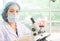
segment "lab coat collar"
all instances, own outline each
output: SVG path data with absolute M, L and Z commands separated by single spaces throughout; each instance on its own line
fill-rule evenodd
M 12 34 L 17 38 L 18 37 L 14 31 L 7 22 L 2 23 L 5 25 L 7 30 L 8 30 L 8 32 Z M 17 32 L 18 32 L 18 31 L 17 30 Z

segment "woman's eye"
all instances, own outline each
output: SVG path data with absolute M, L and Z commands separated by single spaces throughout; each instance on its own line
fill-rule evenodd
M 15 11 L 11 11 L 9 12 L 13 12 Z

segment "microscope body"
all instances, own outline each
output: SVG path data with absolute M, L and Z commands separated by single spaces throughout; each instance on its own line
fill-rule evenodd
M 33 18 L 31 18 L 33 28 L 32 29 L 32 36 L 34 39 L 34 41 L 48 41 L 46 40 L 47 36 L 48 36 L 50 35 L 44 36 L 42 35 L 46 32 L 45 31 L 41 29 L 37 23 L 35 22 Z M 43 28 L 44 28 L 44 27 L 43 26 Z
M 34 29 L 33 27 L 32 29 L 33 33 L 32 31 L 32 36 L 34 39 L 34 41 L 47 41 L 46 38 L 43 38 L 47 36 L 42 37 L 44 36 L 42 35 L 46 32 L 44 31 L 42 31 L 37 24 L 33 24 Z

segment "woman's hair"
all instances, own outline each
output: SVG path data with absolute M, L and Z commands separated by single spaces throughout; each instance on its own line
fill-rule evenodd
M 20 6 L 15 2 L 8 2 L 3 10 L 2 15 L 2 17 L 4 21 L 8 21 L 7 18 L 6 14 L 10 7 L 14 5 L 17 5 L 20 11 Z

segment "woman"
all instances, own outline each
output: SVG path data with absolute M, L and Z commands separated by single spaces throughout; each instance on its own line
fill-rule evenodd
M 1 37 L 0 35 L 0 41 L 14 41 L 18 38 L 24 37 L 24 36 L 32 34 L 31 33 L 31 32 L 25 25 L 21 24 L 21 22 L 16 21 L 18 18 L 19 13 L 20 9 L 20 7 L 17 3 L 13 2 L 8 2 L 10 3 L 7 3 L 2 13 L 2 17 L 4 21 L 4 23 L 3 21 L 0 25 L 0 33 Z M 23 39 L 22 38 L 22 40 L 23 40 Z M 26 39 L 26 41 L 27 41 L 27 40 Z M 28 39 L 28 41 L 29 41 L 29 40 Z

